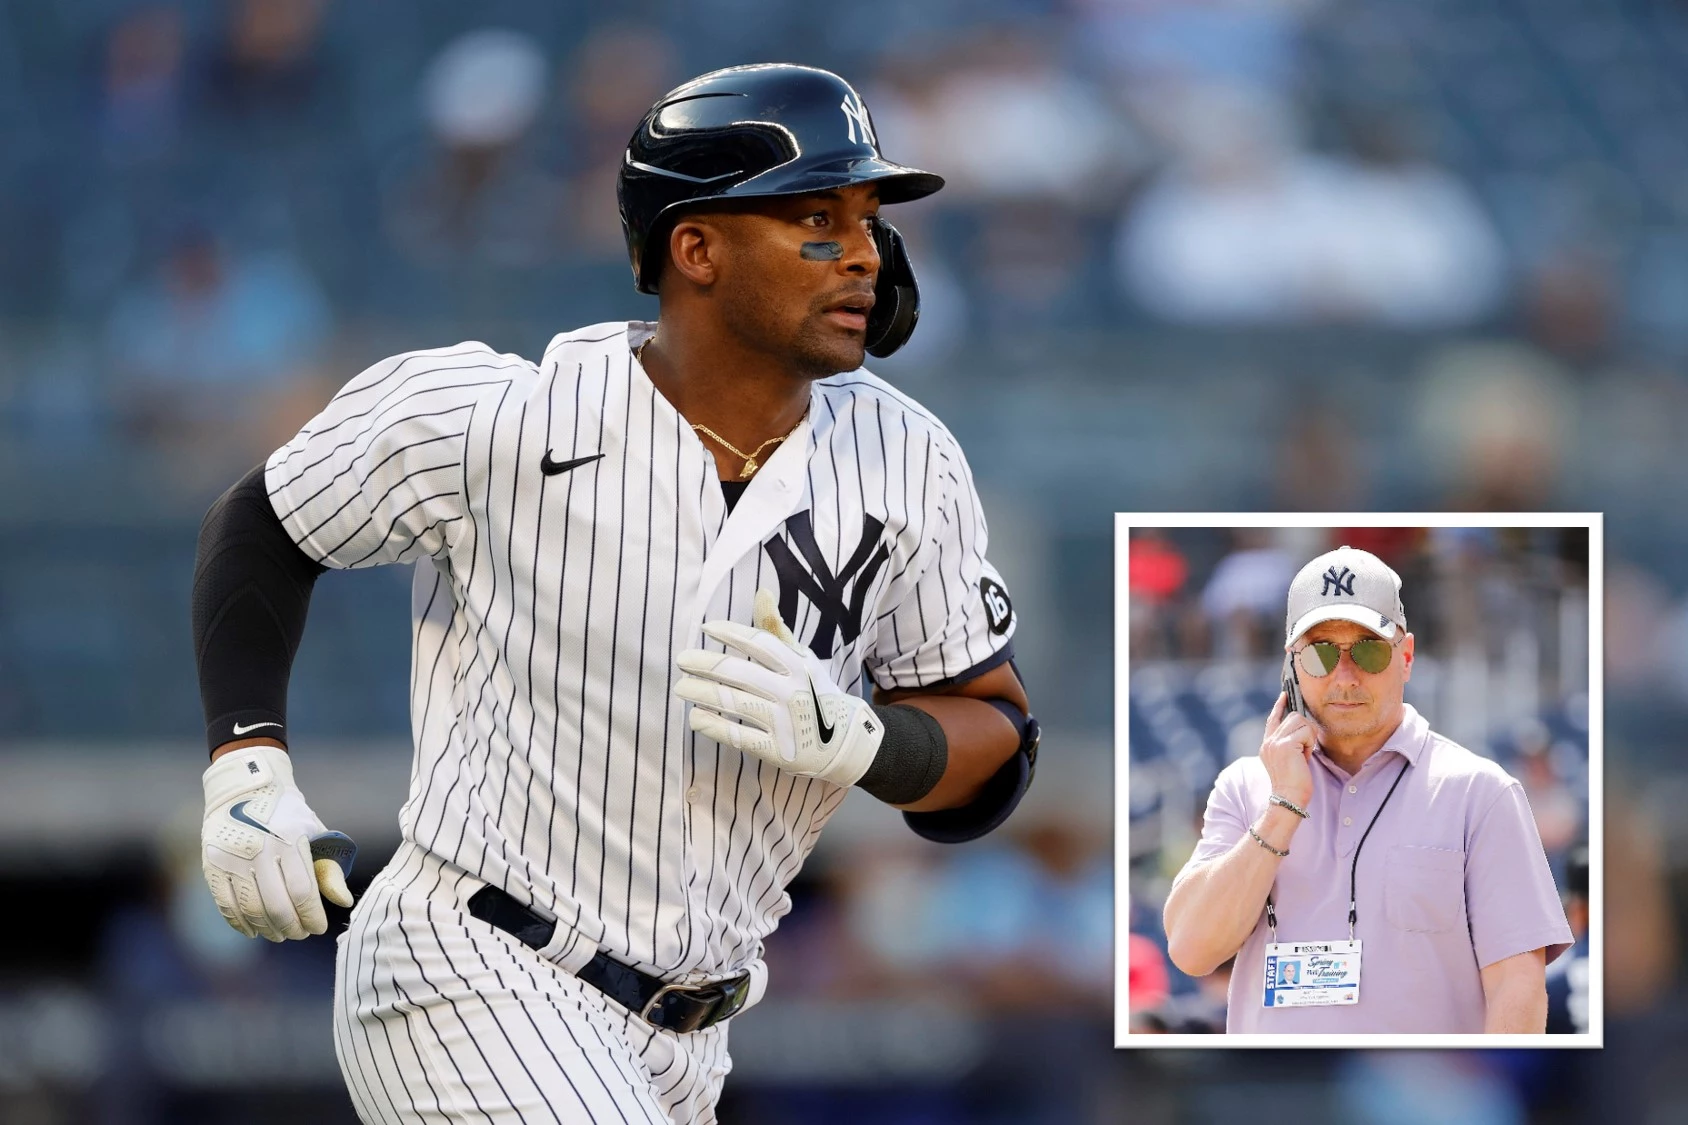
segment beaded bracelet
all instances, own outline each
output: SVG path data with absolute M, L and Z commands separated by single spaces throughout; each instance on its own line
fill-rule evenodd
M 1289 853 L 1288 849 L 1282 850 L 1276 848 L 1266 841 L 1250 826 L 1248 829 L 1249 834 L 1258 844 L 1278 857 L 1283 858 L 1287 857 Z

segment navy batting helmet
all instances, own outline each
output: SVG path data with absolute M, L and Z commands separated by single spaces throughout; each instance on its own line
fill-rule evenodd
M 789 64 L 763 64 L 728 68 L 703 75 L 664 95 L 643 118 L 630 140 L 618 179 L 616 194 L 637 289 L 654 294 L 672 226 L 685 208 L 718 200 L 800 195 L 870 182 L 878 185 L 880 202 L 890 204 L 921 198 L 943 187 L 941 176 L 886 161 L 881 155 L 870 116 L 858 93 L 840 77 L 825 70 Z M 873 232 L 881 259 L 874 306 L 867 327 L 867 350 L 878 357 L 891 354 L 911 336 L 918 316 L 918 286 L 899 231 L 880 219 Z

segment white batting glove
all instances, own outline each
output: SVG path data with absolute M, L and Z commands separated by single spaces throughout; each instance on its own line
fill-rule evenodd
M 228 752 L 214 761 L 202 776 L 207 810 L 202 832 L 202 867 L 216 905 L 230 925 L 245 936 L 260 936 L 275 942 L 325 933 L 328 924 L 322 897 L 346 908 L 353 904 L 342 869 L 332 858 L 312 859 L 312 838 L 331 837 L 294 784 L 290 756 L 279 747 L 264 745 Z
M 729 620 L 704 623 L 703 633 L 727 646 L 733 653 L 686 650 L 676 660 L 684 676 L 674 685 L 674 695 L 693 704 L 688 722 L 692 730 L 793 773 L 820 778 L 844 787 L 856 783 L 872 764 L 883 736 L 883 725 L 866 700 L 839 689 L 825 664 L 795 639 L 779 615 L 773 594 L 759 589 L 754 604 L 755 629 Z

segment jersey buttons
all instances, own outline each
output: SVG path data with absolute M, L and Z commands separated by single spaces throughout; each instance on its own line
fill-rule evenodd
M 685 796 L 688 801 L 697 802 L 701 796 L 701 790 L 697 785 L 692 785 L 686 791 Z

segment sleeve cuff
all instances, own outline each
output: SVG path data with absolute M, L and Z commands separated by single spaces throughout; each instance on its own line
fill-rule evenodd
M 1567 925 L 1485 943 L 1484 949 L 1478 958 L 1479 968 L 1485 968 L 1509 957 L 1533 950 L 1543 948 L 1547 949 L 1546 964 L 1550 965 L 1573 944 L 1572 935 Z
M 246 709 L 218 716 L 207 724 L 207 740 L 209 750 L 213 752 L 219 747 L 229 742 L 247 738 L 273 738 L 285 746 L 289 743 L 286 736 L 285 715 L 266 709 Z
M 899 691 L 917 691 L 947 688 L 973 680 L 1013 659 L 1013 649 L 1011 640 L 1004 643 L 1002 648 L 994 652 L 978 663 L 955 675 L 934 681 L 908 684 L 895 684 L 884 690 Z

